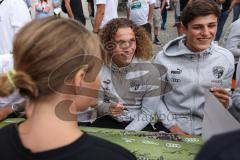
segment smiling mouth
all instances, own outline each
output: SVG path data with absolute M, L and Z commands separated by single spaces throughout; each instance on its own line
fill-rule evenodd
M 134 55 L 130 53 L 129 54 L 125 53 L 121 53 L 120 56 L 122 56 L 126 58 L 130 58 Z
M 211 40 L 211 38 L 198 38 L 199 41 L 207 41 Z

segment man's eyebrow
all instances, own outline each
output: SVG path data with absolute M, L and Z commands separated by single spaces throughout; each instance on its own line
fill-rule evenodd
M 203 26 L 203 24 L 194 24 L 191 26 Z
M 191 26 L 204 26 L 206 24 L 194 24 Z M 217 22 L 209 22 L 211 23 L 207 23 L 206 25 L 213 24 L 217 24 Z
M 212 23 L 208 23 L 211 24 L 217 24 L 217 22 L 210 22 Z

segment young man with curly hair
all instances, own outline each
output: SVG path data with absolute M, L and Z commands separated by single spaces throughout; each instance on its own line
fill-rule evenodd
M 98 119 L 93 125 L 94 126 L 108 128 L 114 128 L 130 130 L 141 130 L 154 131 L 154 128 L 150 124 L 156 113 L 158 107 L 159 107 L 161 92 L 158 87 L 162 87 L 163 83 L 159 80 L 161 75 L 154 65 L 150 61 L 152 57 L 152 45 L 146 31 L 142 27 L 137 26 L 127 19 L 123 18 L 111 20 L 102 30 L 100 33 L 101 40 L 105 48 L 104 57 L 106 64 L 102 69 L 100 73 L 101 77 L 101 88 L 102 92 L 101 99 L 98 104 L 98 114 L 103 117 Z M 170 130 L 177 130 L 178 127 L 171 122 L 164 119 L 161 119 L 164 126 Z M 163 109 L 165 114 L 168 111 Z

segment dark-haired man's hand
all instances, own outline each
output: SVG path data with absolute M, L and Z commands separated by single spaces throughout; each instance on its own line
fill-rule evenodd
M 218 87 L 214 87 L 210 89 L 210 90 L 217 99 L 222 103 L 225 108 L 228 108 L 229 106 L 229 99 L 230 95 L 229 91 L 228 91 L 225 89 Z
M 189 136 L 189 134 L 188 134 L 181 129 L 178 125 L 175 125 L 169 128 L 169 129 L 171 133 L 179 134 L 180 135 L 185 136 Z

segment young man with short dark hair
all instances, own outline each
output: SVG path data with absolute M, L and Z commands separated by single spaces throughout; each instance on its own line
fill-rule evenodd
M 173 89 L 162 97 L 161 104 L 168 108 L 168 109 L 174 116 L 177 125 L 185 132 L 192 135 L 200 135 L 202 132 L 203 109 L 205 101 L 204 92 L 210 90 L 221 103 L 227 108 L 229 105 L 229 93 L 224 89 L 231 88 L 231 81 L 234 70 L 234 58 L 231 52 L 219 46 L 213 42 L 216 33 L 218 17 L 220 12 L 218 6 L 214 1 L 206 0 L 195 0 L 188 3 L 182 13 L 182 20 L 184 36 L 176 38 L 164 46 L 162 51 L 155 57 L 155 62 L 164 65 L 168 70 L 166 74 L 166 80 L 172 85 Z M 159 110 L 162 109 L 160 105 Z

